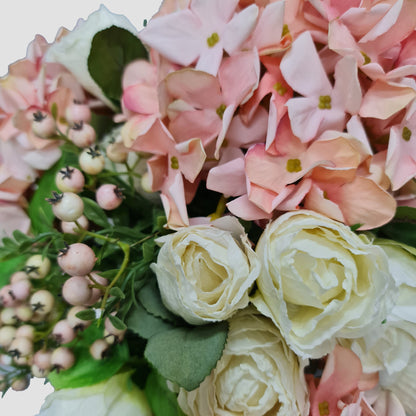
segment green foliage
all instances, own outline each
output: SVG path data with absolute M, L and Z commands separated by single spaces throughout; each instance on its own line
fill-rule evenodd
M 127 64 L 137 59 L 147 59 L 148 54 L 142 43 L 137 37 L 127 30 L 116 26 L 112 26 L 99 32 L 93 38 L 88 59 L 88 69 L 91 76 L 101 89 L 106 96 L 118 107 L 120 106 L 120 99 L 122 92 L 122 86 L 121 84 L 123 71 Z
M 162 319 L 158 318 L 150 313 L 146 311 L 144 307 L 140 305 L 136 305 L 130 313 L 128 317 L 127 324 L 129 329 L 141 337 L 145 339 L 149 339 L 153 336 L 159 333 L 175 328 L 172 324 L 167 322 Z
M 379 237 L 387 238 L 404 243 L 413 247 L 416 247 L 416 208 L 408 207 L 404 206 L 402 207 L 398 207 L 394 218 L 391 222 L 378 229 L 377 233 Z
M 9 279 L 11 275 L 12 274 L 16 271 L 20 269 L 24 266 L 26 260 L 26 256 L 18 256 L 12 258 L 8 260 L 4 260 L 0 261 L 0 288 L 4 286 L 9 283 Z
M 55 182 L 56 173 L 65 166 L 74 164 L 77 160 L 74 154 L 65 152 L 59 160 L 53 167 L 46 171 L 44 173 L 38 183 L 38 188 L 30 200 L 28 208 L 28 214 L 31 220 L 31 227 L 32 231 L 35 235 L 41 233 L 51 231 L 53 228 L 54 217 L 51 206 L 46 200 L 46 199 L 51 197 L 52 191 L 56 191 L 57 189 Z
M 145 393 L 149 402 L 152 411 L 155 416 L 185 416 L 178 404 L 176 394 L 169 390 L 166 383 L 166 380 L 156 372 L 152 371 L 148 376 L 145 388 Z
M 163 377 L 175 383 L 189 391 L 193 390 L 199 386 L 206 376 L 208 376 L 220 358 L 226 342 L 228 331 L 228 322 L 221 322 L 219 323 L 195 327 L 182 327 L 176 328 L 156 334 L 150 338 L 145 350 L 145 357 Z
M 58 373 L 54 371 L 49 374 L 48 378 L 55 389 L 83 387 L 98 383 L 109 378 L 119 371 L 129 358 L 128 348 L 126 343 L 117 344 L 112 347 L 110 356 L 101 360 L 94 360 L 89 352 L 90 345 L 97 339 L 103 337 L 103 330 L 94 325 L 92 325 L 81 333 L 79 338 L 67 345 L 74 352 L 76 359 L 75 365 L 71 368 Z
M 108 317 L 110 321 L 115 328 L 119 330 L 123 330 L 127 329 L 127 327 L 125 323 L 119 318 L 115 316 L 111 315 L 108 316 Z
M 82 199 L 84 203 L 84 215 L 91 221 L 97 225 L 105 228 L 109 226 L 108 218 L 104 211 L 96 202 L 89 198 L 83 197 Z

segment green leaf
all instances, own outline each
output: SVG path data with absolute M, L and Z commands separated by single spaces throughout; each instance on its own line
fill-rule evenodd
M 109 294 L 112 296 L 116 297 L 120 299 L 125 299 L 125 297 L 126 297 L 124 293 L 120 288 L 116 287 L 112 287 L 110 290 Z
M 357 223 L 350 226 L 351 231 L 355 231 L 354 232 L 360 228 L 363 224 L 359 223 Z
M 74 154 L 64 153 L 60 160 L 51 168 L 44 172 L 38 183 L 38 187 L 31 199 L 28 208 L 28 214 L 31 220 L 31 226 L 32 230 L 35 235 L 41 233 L 51 231 L 53 228 L 54 215 L 50 204 L 46 200 L 46 198 L 50 198 L 52 191 L 56 191 L 55 177 L 57 172 L 66 165 L 71 165 L 76 162 L 77 159 Z
M 76 317 L 80 318 L 79 319 L 88 321 L 95 320 L 96 316 L 94 311 L 91 309 L 85 309 L 87 310 L 82 310 L 76 313 Z
M 155 416 L 186 416 L 181 410 L 178 404 L 176 394 L 169 390 L 166 383 L 166 380 L 156 372 L 152 371 L 148 376 L 145 388 L 145 393 L 149 402 L 152 411 Z
M 81 333 L 80 339 L 77 339 L 68 345 L 75 355 L 76 359 L 75 365 L 69 369 L 59 372 L 53 371 L 47 377 L 55 389 L 83 387 L 98 383 L 109 378 L 119 371 L 129 358 L 128 346 L 125 342 L 112 346 L 109 357 L 101 360 L 97 360 L 93 359 L 89 352 L 89 347 L 95 340 L 103 337 L 103 330 L 96 327 L 96 325 L 92 325 Z
M 145 48 L 139 39 L 133 34 L 127 30 L 116 26 L 111 26 L 110 28 L 97 32 L 92 41 L 91 47 L 88 59 L 88 69 L 91 76 L 105 94 L 114 104 L 118 106 L 122 92 L 122 87 L 121 82 L 124 69 L 131 61 L 138 59 L 147 59 L 148 54 Z
M 150 338 L 145 350 L 145 357 L 163 377 L 178 384 L 182 387 L 189 391 L 193 390 L 199 386 L 206 376 L 208 376 L 220 358 L 226 342 L 228 330 L 228 322 L 220 322 L 220 323 L 190 328 L 177 328 L 156 334 Z
M 148 281 L 143 287 L 138 294 L 138 298 L 142 304 L 145 309 L 151 314 L 155 316 L 174 323 L 178 321 L 178 317 L 169 311 L 164 305 L 161 298 L 156 279 L 154 278 Z
M 119 330 L 123 330 L 127 329 L 127 327 L 125 323 L 119 318 L 113 315 L 108 315 L 108 317 L 110 321 L 115 328 Z
M 90 220 L 101 227 L 105 228 L 109 226 L 108 218 L 104 211 L 96 202 L 89 198 L 83 197 L 82 199 L 84 203 L 84 215 Z
M 142 249 L 144 261 L 149 262 L 153 261 L 155 256 L 154 257 L 155 248 L 155 244 L 154 240 L 148 240 L 142 244 Z
M 19 256 L 13 258 L 9 260 L 1 261 L 0 264 L 0 287 L 2 287 L 7 284 L 9 283 L 9 279 L 12 274 L 17 271 L 22 269 L 22 268 L 25 263 L 27 257 L 25 256 Z
M 174 326 L 167 322 L 154 316 L 146 311 L 141 305 L 137 305 L 130 313 L 127 319 L 127 325 L 129 329 L 137 334 L 143 338 L 148 339 L 156 334 L 170 330 L 175 328 Z

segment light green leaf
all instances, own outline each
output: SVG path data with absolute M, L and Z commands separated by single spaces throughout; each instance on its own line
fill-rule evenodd
M 163 377 L 174 382 L 189 391 L 193 390 L 199 386 L 206 376 L 208 376 L 220 358 L 226 342 L 228 330 L 228 326 L 227 322 L 220 322 L 220 323 L 188 328 L 177 328 L 167 331 L 158 333 L 150 338 L 145 350 L 145 357 Z
M 84 203 L 84 214 L 89 220 L 102 227 L 105 228 L 109 226 L 108 218 L 103 209 L 94 201 L 92 199 L 83 197 L 82 199 Z

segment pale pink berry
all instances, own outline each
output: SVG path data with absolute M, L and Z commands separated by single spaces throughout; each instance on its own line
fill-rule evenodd
M 46 139 L 51 137 L 56 134 L 56 125 L 54 120 L 52 116 L 48 114 L 38 111 L 34 113 L 33 112 L 32 130 L 34 134 L 38 137 Z
M 51 367 L 51 359 L 52 351 L 50 350 L 38 350 L 34 355 L 33 360 L 34 364 L 38 366 L 40 368 L 38 369 L 49 370 Z
M 74 100 L 74 102 L 67 107 L 65 111 L 65 117 L 70 124 L 72 124 L 83 121 L 84 123 L 89 123 L 91 119 L 91 111 L 88 105 L 82 103 Z
M 45 289 L 41 289 L 32 294 L 30 298 L 30 303 L 32 310 L 38 314 L 43 316 L 51 312 L 53 308 L 55 303 L 55 299 L 51 292 Z
M 148 172 L 145 172 L 142 176 L 140 181 L 140 185 L 143 191 L 147 193 L 153 193 L 154 191 L 152 188 L 151 178 Z
M 42 279 L 47 276 L 50 270 L 51 264 L 50 260 L 46 257 L 45 257 L 40 254 L 36 254 L 31 256 L 25 263 L 25 271 L 28 277 L 34 279 Z
M 89 226 L 89 222 L 85 215 L 83 215 L 77 219 L 77 225 L 75 222 L 71 222 L 61 221 L 61 229 L 63 233 L 70 234 L 77 234 L 81 231 L 79 231 L 79 227 L 84 230 L 87 230 Z
M 15 359 L 19 359 L 21 357 L 26 357 L 33 353 L 33 341 L 25 337 L 17 337 L 12 341 L 8 348 L 8 354 Z
M 55 180 L 56 185 L 61 192 L 70 192 L 78 194 L 83 190 L 85 183 L 85 179 L 82 173 L 79 169 L 73 167 L 68 166 L 58 171 L 56 175 Z
M 123 143 L 114 142 L 109 144 L 106 149 L 106 154 L 109 160 L 110 160 L 115 163 L 124 163 L 127 159 L 128 154 L 129 152 L 128 148 L 125 147 Z
M 16 337 L 25 337 L 32 340 L 33 341 L 35 333 L 35 329 L 32 325 L 26 324 L 19 327 L 16 332 Z
M 120 189 L 116 185 L 110 184 L 104 184 L 97 189 L 95 197 L 98 205 L 102 208 L 106 210 L 113 210 L 120 206 L 122 202 L 124 197 Z
M 18 321 L 15 309 L 12 307 L 6 307 L 1 310 L 0 315 L 1 322 L 5 325 L 16 325 Z
M 88 327 L 92 322 L 92 321 L 87 320 L 83 320 L 77 317 L 76 314 L 87 309 L 86 307 L 79 305 L 78 306 L 74 306 L 67 311 L 67 315 L 66 319 L 71 327 L 75 330 L 82 330 Z
M 65 344 L 72 341 L 76 336 L 76 334 L 74 330 L 70 325 L 67 320 L 61 320 L 56 323 L 52 332 L 52 335 L 55 340 L 60 344 Z
M 109 344 L 103 339 L 96 339 L 98 340 L 94 341 L 92 345 L 90 346 L 89 351 L 91 355 L 94 359 L 99 360 L 104 359 L 109 349 Z
M 60 347 L 58 348 L 52 352 L 51 358 L 51 362 L 52 368 L 56 369 L 57 371 L 64 370 L 65 370 L 73 366 L 75 362 L 75 357 L 71 350 L 69 348 L 65 347 Z
M 16 282 L 11 285 L 10 286 L 10 292 L 13 298 L 20 301 L 26 300 L 29 297 L 32 286 L 31 282 L 27 279 L 23 280 L 24 279 L 21 280 Z
M 16 336 L 16 332 L 17 332 L 16 328 L 13 326 L 6 325 L 1 327 L 0 328 L 0 347 L 7 350 L 13 340 Z
M 33 312 L 34 313 L 30 305 L 22 304 L 24 305 L 22 305 L 15 307 L 15 310 L 16 316 L 20 321 L 25 322 L 30 321 L 33 316 Z
M 123 330 L 115 328 L 108 317 L 105 320 L 105 334 L 107 335 L 111 335 L 115 337 L 115 342 L 120 342 L 124 337 L 126 330 L 126 329 Z
M 82 199 L 76 194 L 71 192 L 65 192 L 59 195 L 57 192 L 53 192 L 53 197 L 46 200 L 52 205 L 52 210 L 55 216 L 59 219 L 63 221 L 75 221 L 83 214 L 84 206 Z
M 44 378 L 48 376 L 49 372 L 49 370 L 39 368 L 36 364 L 32 364 L 31 367 L 31 373 L 32 377 L 37 378 Z
M 105 164 L 105 160 L 97 146 L 93 147 L 95 148 L 91 147 L 83 150 L 79 157 L 79 163 L 82 170 L 88 174 L 92 175 L 96 175 L 100 173 L 104 168 Z
M 62 290 L 62 296 L 69 304 L 74 305 L 85 305 L 90 298 L 92 294 L 92 290 L 90 286 L 90 282 L 86 278 L 85 276 L 73 276 L 64 283 Z
M 14 273 L 10 276 L 10 284 L 16 283 L 18 281 L 23 280 L 27 280 L 28 278 L 28 274 L 23 271 L 18 271 Z
M 30 382 L 30 380 L 29 376 L 23 376 L 13 380 L 10 386 L 14 391 L 22 391 L 26 390 L 29 386 Z
M 82 121 L 75 123 L 72 128 L 69 129 L 68 137 L 77 147 L 84 148 L 89 147 L 95 142 L 96 138 L 96 133 L 94 129 L 91 125 L 87 124 Z
M 74 243 L 61 250 L 58 256 L 58 264 L 64 272 L 72 276 L 84 276 L 92 271 L 96 261 L 95 253 L 89 246 L 83 243 Z
M 14 295 L 11 289 L 12 285 L 4 285 L 0 290 L 0 306 L 7 307 L 12 307 L 16 305 L 18 301 Z

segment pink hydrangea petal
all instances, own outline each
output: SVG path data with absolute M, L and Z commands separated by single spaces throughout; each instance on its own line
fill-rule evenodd
M 238 50 L 254 29 L 256 24 L 258 13 L 258 8 L 255 4 L 250 6 L 237 13 L 226 26 L 225 30 L 222 34 L 223 40 L 223 47 L 226 52 L 231 55 Z
M 190 8 L 206 25 L 214 30 L 218 30 L 217 26 L 220 26 L 228 22 L 233 16 L 236 8 L 238 4 L 238 0 L 193 0 L 190 5 Z
M 136 84 L 126 88 L 123 92 L 122 101 L 125 108 L 136 113 L 145 114 L 149 115 L 158 112 L 159 107 L 158 100 L 157 91 L 155 87 L 149 85 L 141 84 Z
M 360 109 L 360 106 L 362 98 L 360 83 L 358 79 L 357 68 L 357 64 L 355 58 L 348 56 L 349 57 L 344 57 L 336 63 L 335 72 L 335 84 L 332 97 L 335 106 L 337 101 L 342 103 L 342 108 L 351 114 L 357 114 Z
M 201 47 L 206 41 L 201 33 L 201 23 L 198 17 L 190 10 L 186 9 L 150 20 L 147 26 L 139 33 L 139 37 L 143 43 L 153 48 L 170 60 L 184 66 L 188 66 L 196 60 L 200 56 Z
M 201 50 L 200 55 L 195 68 L 197 70 L 205 72 L 214 76 L 216 75 L 220 66 L 223 56 L 223 49 L 222 44 L 218 43 L 215 46 L 211 47 L 204 46 Z
M 157 119 L 146 132 L 144 132 L 141 136 L 137 137 L 131 146 L 130 146 L 132 150 L 150 153 L 163 155 L 168 153 L 174 148 L 175 142 L 173 138 L 161 121 Z
M 195 108 L 200 109 L 206 108 L 217 109 L 222 103 L 221 88 L 218 79 L 214 76 L 202 71 L 199 71 L 189 68 L 188 68 L 170 73 L 165 79 L 164 82 L 167 91 L 170 96 L 175 99 L 181 99 Z
M 282 60 L 280 67 L 283 76 L 292 89 L 304 96 L 312 96 L 329 95 L 332 89 L 317 52 L 313 41 L 310 32 L 303 32 L 293 43 L 291 49 L 287 51 Z
M 130 118 L 123 126 L 121 130 L 121 136 L 123 140 L 124 145 L 129 148 L 133 145 L 138 137 L 148 132 L 155 122 L 156 118 L 154 115 L 148 116 L 141 115 L 137 115 Z
M 158 81 L 157 76 L 157 68 L 152 64 L 144 60 L 136 60 L 127 65 L 123 73 L 122 86 L 123 90 L 133 85 L 138 84 L 144 83 L 150 85 L 156 85 Z
M 378 80 L 373 83 L 364 96 L 359 113 L 360 117 L 372 117 L 385 120 L 407 106 L 416 96 L 416 91 L 409 87 L 389 82 L 388 83 Z
M 280 43 L 284 20 L 284 16 L 285 2 L 279 1 L 267 5 L 262 11 L 255 29 L 252 35 L 252 44 L 258 49 L 260 54 L 262 49 L 277 45 Z
M 269 214 L 259 208 L 249 200 L 247 195 L 244 195 L 235 199 L 228 203 L 227 202 L 227 207 L 230 212 L 234 215 L 247 221 L 252 221 L 271 218 L 271 214 Z
M 148 159 L 147 163 L 148 171 L 150 179 L 151 187 L 152 191 L 157 191 L 161 190 L 166 177 L 168 173 L 168 160 L 167 156 L 163 155 L 157 155 Z
M 347 132 L 352 136 L 358 140 L 359 140 L 361 144 L 362 144 L 369 155 L 373 154 L 373 152 L 363 125 L 360 118 L 356 115 L 355 115 L 351 117 L 346 126 L 347 128 Z
M 206 184 L 207 188 L 223 194 L 226 196 L 239 196 L 246 193 L 246 180 L 244 168 L 244 158 L 242 157 L 221 164 L 209 170 Z
M 15 204 L 8 204 L 0 203 L 0 239 L 6 236 L 11 236 L 14 230 L 19 230 L 26 234 L 29 232 L 30 224 L 30 220 L 27 215 L 24 211 L 19 205 Z
M 325 116 L 325 111 L 332 111 L 330 110 L 322 110 L 318 108 L 318 97 L 306 98 L 298 97 L 291 99 L 287 102 L 288 112 L 293 132 L 302 142 L 308 142 L 315 138 L 320 127 L 321 123 Z
M 185 142 L 181 142 L 175 146 L 175 151 L 174 153 L 178 160 L 179 168 L 182 173 L 189 182 L 193 183 L 200 172 L 204 164 L 206 157 L 205 151 L 200 139 L 192 139 Z
M 389 222 L 394 216 L 396 208 L 396 202 L 394 198 L 370 179 L 357 176 L 353 182 L 346 183 L 338 188 L 334 193 L 328 191 L 328 198 L 332 200 L 339 205 L 345 218 L 346 224 L 350 225 L 359 224 L 364 224 L 358 229 L 363 230 L 372 229 L 383 225 Z
M 219 158 L 221 146 L 222 146 L 229 126 L 232 120 L 234 113 L 236 109 L 236 105 L 228 105 L 223 114 L 222 121 L 222 128 L 219 134 L 217 139 L 215 152 L 214 156 L 217 160 Z
M 291 193 L 287 196 L 281 201 L 279 203 L 275 208 L 276 209 L 284 211 L 291 211 L 299 208 L 300 203 L 304 200 L 305 196 L 307 195 L 311 188 L 313 183 L 311 179 L 302 179 L 299 184 L 295 185 L 288 185 L 292 187 Z

